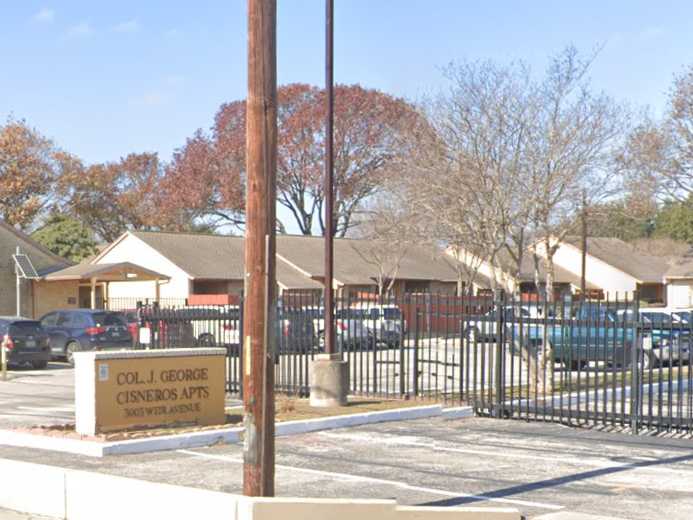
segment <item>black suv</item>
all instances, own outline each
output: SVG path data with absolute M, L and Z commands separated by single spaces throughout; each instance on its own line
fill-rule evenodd
M 47 314 L 41 318 L 41 325 L 48 335 L 52 354 L 56 358 L 65 358 L 70 364 L 74 364 L 73 354 L 78 351 L 116 349 L 128 349 L 132 347 L 132 337 L 125 319 L 121 313 L 101 310 L 81 309 L 55 311 Z
M 6 317 L 0 316 L 0 342 L 8 351 L 8 364 L 17 365 L 28 364 L 37 369 L 44 369 L 51 358 L 51 354 L 48 337 L 38 321 L 31 320 L 27 318 L 15 317 Z

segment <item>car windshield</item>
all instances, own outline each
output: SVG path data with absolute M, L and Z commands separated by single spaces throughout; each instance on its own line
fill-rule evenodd
M 641 316 L 646 323 L 659 324 L 669 324 L 673 322 L 670 316 L 664 313 L 642 313 Z
M 401 319 L 402 313 L 401 315 L 401 310 L 398 308 L 384 308 L 383 311 L 384 318 L 387 320 L 397 320 Z
M 124 317 L 118 314 L 112 313 L 94 313 L 93 316 L 94 323 L 98 326 L 120 326 L 125 325 Z
M 34 334 L 41 333 L 41 324 L 37 321 L 18 321 L 10 324 L 9 332 L 11 336 L 18 336 L 30 334 Z
M 689 323 L 691 319 L 691 313 L 687 311 L 683 311 L 685 312 L 679 312 L 673 313 L 672 317 L 681 322 L 685 323 Z
M 366 319 L 370 317 L 368 310 L 362 309 L 351 308 L 349 309 L 341 309 L 336 312 L 336 317 L 342 319 L 350 318 L 351 319 Z

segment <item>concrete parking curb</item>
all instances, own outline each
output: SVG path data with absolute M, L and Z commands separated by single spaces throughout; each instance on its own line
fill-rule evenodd
M 0 430 L 0 445 L 5 445 L 63 452 L 93 457 L 98 457 L 200 447 L 221 443 L 234 443 L 242 441 L 243 428 L 234 427 L 147 438 L 105 442 L 101 442 L 46 436 L 9 430 Z M 276 436 L 285 436 L 339 428 L 384 422 L 410 420 L 441 416 L 448 418 L 460 418 L 473 416 L 472 407 L 464 407 L 445 409 L 440 405 L 430 405 L 369 412 L 312 419 L 282 422 L 276 424 Z
M 551 513 L 544 515 L 539 516 L 534 519 L 537 520 L 626 520 L 621 518 L 603 516 L 599 515 L 593 515 L 581 513 L 567 512 L 560 512 L 556 513 Z
M 347 499 L 273 498 L 251 498 L 217 491 L 159 483 L 106 474 L 10 460 L 0 458 L 0 507 L 22 512 L 72 520 L 108 520 L 165 518 L 169 520 L 186 520 L 203 515 L 206 520 L 268 520 L 274 518 L 313 520 L 329 517 L 338 520 L 344 520 L 357 517 L 362 519 L 421 520 L 452 518 L 459 520 L 520 520 L 521 516 L 517 510 L 508 508 L 422 507 L 398 507 L 394 500 Z M 37 499 L 36 489 L 41 489 L 41 498 Z

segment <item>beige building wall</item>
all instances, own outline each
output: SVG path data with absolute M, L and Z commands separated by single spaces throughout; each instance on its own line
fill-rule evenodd
M 681 279 L 679 280 L 670 280 L 666 288 L 667 294 L 666 300 L 669 308 L 674 309 L 688 309 L 693 308 L 693 280 L 687 279 Z
M 128 234 L 102 257 L 98 260 L 97 264 L 103 264 L 125 262 L 130 262 L 170 277 L 170 281 L 160 283 L 160 298 L 186 299 L 190 293 L 190 276 L 164 256 L 140 239 L 132 235 Z M 109 284 L 109 298 L 146 298 L 151 299 L 155 298 L 155 282 L 144 282 L 130 281 L 128 282 L 116 282 Z
M 39 318 L 49 312 L 60 309 L 78 308 L 79 303 L 79 281 L 57 281 L 53 282 L 35 281 L 33 284 L 34 291 L 32 317 Z
M 603 289 L 606 296 L 613 298 L 618 294 L 621 299 L 625 294 L 636 290 L 638 282 L 636 278 L 605 262 L 587 253 L 586 258 L 586 274 L 587 282 Z M 554 256 L 554 264 L 559 266 L 577 276 L 582 276 L 582 253 L 580 249 L 568 243 L 561 243 Z M 537 251 L 541 256 L 545 256 L 545 250 L 543 245 L 537 245 Z
M 14 272 L 14 263 L 8 254 L 9 262 L 4 262 L 0 267 L 0 315 L 5 315 L 12 316 L 16 315 L 16 276 Z M 32 305 L 31 298 L 32 294 L 31 281 L 25 280 L 21 280 L 21 315 L 31 317 L 32 315 Z
M 430 285 L 430 291 L 432 294 L 451 295 L 455 295 L 457 290 L 457 282 L 452 282 L 432 281 Z

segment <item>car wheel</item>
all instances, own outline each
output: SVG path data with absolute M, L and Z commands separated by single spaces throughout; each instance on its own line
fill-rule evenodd
M 36 362 L 32 362 L 32 367 L 37 370 L 44 369 L 47 367 L 48 362 L 46 361 L 34 361 Z
M 201 335 L 198 339 L 198 345 L 201 347 L 215 347 L 216 343 L 215 339 L 213 335 L 208 333 L 206 333 Z
M 657 362 L 653 358 L 652 354 L 649 352 L 643 352 L 642 359 L 639 364 L 642 370 L 647 370 L 651 367 L 657 367 Z
M 571 361 L 570 364 L 570 370 L 572 371 L 583 370 L 588 366 L 588 362 L 584 360 L 580 360 L 582 361 Z
M 73 368 L 75 364 L 74 357 L 74 353 L 80 350 L 79 344 L 75 341 L 71 341 L 66 345 L 65 350 L 65 357 L 67 361 Z

